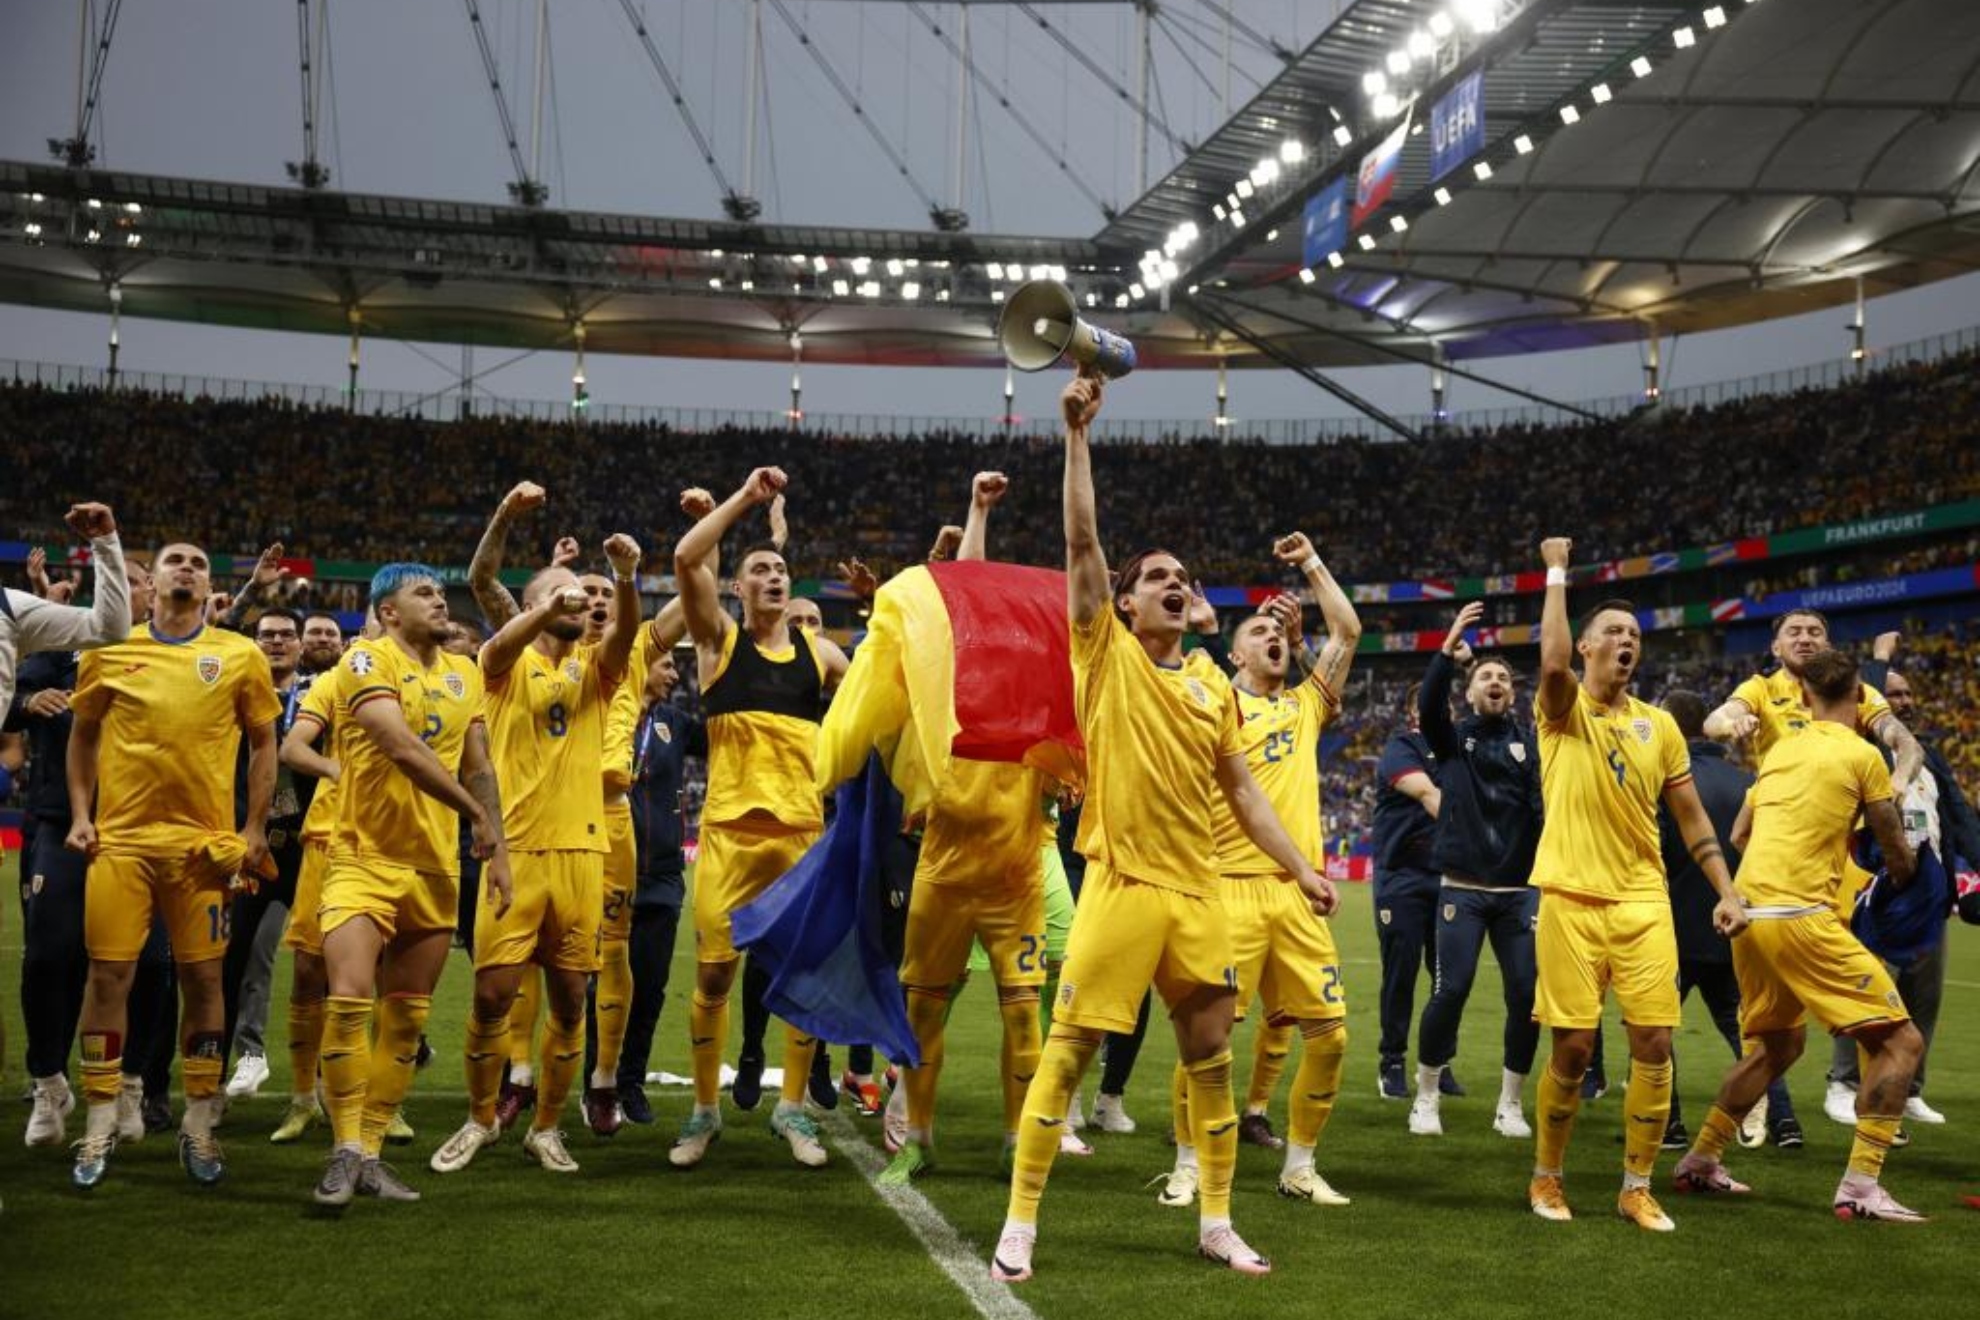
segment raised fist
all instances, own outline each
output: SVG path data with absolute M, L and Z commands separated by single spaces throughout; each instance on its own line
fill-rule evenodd
M 80 503 L 71 506 L 65 515 L 64 522 L 77 534 L 87 539 L 94 539 L 116 534 L 117 528 L 111 507 L 101 503 Z

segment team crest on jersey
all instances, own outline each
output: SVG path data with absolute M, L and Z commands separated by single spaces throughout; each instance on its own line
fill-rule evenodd
M 1510 754 L 1517 763 L 1523 764 L 1527 756 L 1527 749 L 1525 744 L 1520 742 L 1510 743 L 1508 749 Z
M 449 672 L 443 678 L 443 684 L 449 693 L 457 700 L 465 698 L 465 682 L 459 674 Z
M 576 684 L 582 682 L 582 668 L 576 660 L 572 659 L 567 661 L 564 667 L 564 675 L 571 683 Z
M 1888 1005 L 1895 1010 L 1903 1011 L 1904 1007 L 1899 993 L 1894 989 L 1886 993 L 1885 998 Z
M 1061 982 L 1058 993 L 1058 1007 L 1062 1010 L 1071 1008 L 1076 994 L 1076 986 L 1070 982 Z
M 1442 909 L 1444 921 L 1448 923 L 1455 920 L 1456 912 L 1455 904 L 1445 904 Z
M 202 682 L 211 685 L 217 682 L 221 675 L 223 665 L 222 658 L 216 655 L 200 655 L 196 661 L 196 673 Z
M 670 744 L 672 739 L 671 727 L 664 723 L 657 723 L 653 726 L 655 735 L 664 744 Z
M 1653 730 L 1652 722 L 1646 718 L 1637 718 L 1631 721 L 1631 726 L 1640 743 L 1647 744 L 1651 741 Z
M 349 668 L 355 675 L 364 676 L 372 672 L 375 663 L 371 654 L 366 651 L 358 650 L 351 653 L 349 661 Z
M 29 891 L 31 895 L 38 895 L 42 892 L 45 882 L 45 877 L 41 874 L 37 874 L 32 877 Z
M 1208 692 L 1204 685 L 1197 679 L 1192 677 L 1187 680 L 1186 687 L 1193 700 L 1200 706 L 1207 706 L 1210 700 Z
M 1382 908 L 1378 910 L 1378 919 L 1381 925 L 1386 926 L 1390 925 L 1392 921 L 1392 909 L 1388 908 Z

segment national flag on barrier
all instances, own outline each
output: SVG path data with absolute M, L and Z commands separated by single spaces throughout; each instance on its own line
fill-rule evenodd
M 1393 193 L 1397 178 L 1400 155 L 1408 136 L 1411 120 L 1411 114 L 1405 114 L 1394 131 L 1374 147 L 1361 163 L 1357 175 L 1356 196 L 1350 219 L 1351 226 L 1357 227 L 1382 207 Z
M 1722 543 L 1705 548 L 1706 563 L 1711 566 L 1716 566 L 1735 562 L 1738 558 L 1738 549 L 1736 543 Z
M 1739 597 L 1714 601 L 1710 607 L 1713 620 L 1720 623 L 1743 618 L 1746 611 L 1746 602 Z
M 1438 600 L 1452 599 L 1455 595 L 1455 587 L 1452 582 L 1444 580 L 1425 580 L 1420 584 L 1423 598 Z
M 1677 571 L 1680 565 L 1680 555 L 1676 552 L 1660 552 L 1649 556 L 1648 573 L 1652 575 L 1660 575 Z

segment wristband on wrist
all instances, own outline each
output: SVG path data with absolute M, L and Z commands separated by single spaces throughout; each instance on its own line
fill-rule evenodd
M 1322 562 L 1317 553 L 1312 553 L 1301 563 L 1300 568 L 1303 573 L 1313 573 L 1319 571 L 1322 567 Z
M 1546 570 L 1545 584 L 1549 587 L 1558 586 L 1566 586 L 1568 582 L 1568 570 L 1561 567 L 1551 567 Z

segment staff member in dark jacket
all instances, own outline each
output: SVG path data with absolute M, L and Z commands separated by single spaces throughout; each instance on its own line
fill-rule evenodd
M 633 782 L 629 791 L 638 859 L 629 946 L 634 986 L 616 1080 L 618 1102 L 628 1122 L 650 1124 L 654 1117 L 643 1089 L 654 1034 L 662 1011 L 685 891 L 683 858 L 685 762 L 689 757 L 706 758 L 708 749 L 704 721 L 668 703 L 681 677 L 672 652 L 656 658 L 645 677 L 645 707 L 633 734 Z
M 1391 737 L 1381 753 L 1372 829 L 1374 849 L 1374 905 L 1382 971 L 1379 1005 L 1379 1093 L 1383 1099 L 1408 1099 L 1405 1065 L 1419 964 L 1435 978 L 1435 953 L 1432 928 L 1439 883 L 1431 855 L 1439 798 L 1436 757 L 1417 728 L 1417 692 L 1412 687 L 1406 703 L 1409 727 Z
M 1695 988 L 1701 993 L 1714 1024 L 1738 1058 L 1743 1051 L 1739 1020 L 1740 990 L 1733 968 L 1730 942 L 1714 930 L 1711 913 L 1719 898 L 1690 854 L 1668 811 L 1659 809 L 1661 854 L 1668 877 L 1679 956 L 1679 988 L 1681 1000 Z M 1686 738 L 1699 797 L 1723 846 L 1727 866 L 1736 874 L 1741 856 L 1732 843 L 1733 827 L 1754 777 L 1728 760 L 1728 747 L 1704 737 L 1703 722 L 1709 709 L 1702 695 L 1674 689 L 1662 703 Z M 1751 1138 L 1742 1130 L 1742 1144 L 1757 1145 L 1768 1136 L 1781 1148 L 1799 1148 L 1804 1140 L 1784 1080 L 1777 1080 L 1749 1116 Z M 1674 1073 L 1671 1112 L 1663 1145 L 1665 1149 L 1689 1149 L 1690 1136 L 1682 1120 Z
M 1442 1135 L 1438 1084 L 1457 1047 L 1459 1023 L 1474 980 L 1481 949 L 1489 937 L 1502 976 L 1505 1006 L 1502 1087 L 1492 1126 L 1504 1137 L 1526 1139 L 1533 1134 L 1523 1114 L 1522 1089 L 1540 1038 L 1532 1015 L 1536 973 L 1534 934 L 1539 894 L 1527 885 L 1544 820 L 1536 739 L 1514 716 L 1515 674 L 1501 656 L 1473 657 L 1464 635 L 1484 614 L 1482 601 L 1464 606 L 1429 668 L 1418 695 L 1418 726 L 1440 765 L 1440 804 L 1431 860 L 1441 879 L 1436 940 L 1436 976 L 1419 1032 L 1417 1090 L 1407 1122 L 1413 1135 Z M 1453 725 L 1449 689 L 1460 667 L 1470 668 L 1465 697 L 1472 713 Z

